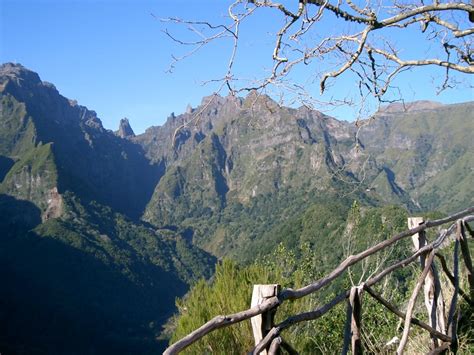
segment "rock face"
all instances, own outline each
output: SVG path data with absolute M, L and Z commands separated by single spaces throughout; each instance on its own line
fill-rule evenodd
M 212 96 L 205 98 L 194 111 L 201 115 L 186 113 L 170 117 L 163 126 L 151 128 L 132 140 L 140 143 L 151 161 L 160 162 L 166 167 L 166 172 L 156 187 L 143 217 L 151 223 L 161 225 L 186 225 L 192 228 L 206 224 L 206 229 L 195 233 L 195 242 L 218 255 L 225 255 L 233 250 L 238 250 L 241 243 L 254 232 L 233 230 L 222 222 L 203 222 L 214 219 L 219 220 L 230 214 L 232 220 L 251 218 L 248 214 L 256 205 L 269 213 L 268 218 L 261 221 L 264 225 L 289 213 L 283 211 L 286 203 L 306 206 L 321 199 L 337 199 L 344 196 L 367 201 L 372 204 L 388 203 L 400 204 L 413 211 L 433 209 L 453 211 L 472 204 L 474 192 L 471 182 L 474 178 L 471 166 L 474 147 L 468 133 L 473 129 L 472 103 L 444 106 L 430 102 L 416 102 L 400 106 L 394 105 L 378 113 L 374 120 L 359 122 L 363 125 L 356 137 L 357 129 L 353 124 L 335 119 L 304 107 L 297 109 L 282 107 L 268 97 L 251 93 L 245 98 Z M 466 171 L 455 178 L 455 171 Z M 236 210 L 245 215 L 235 216 Z
M 425 101 L 406 104 L 405 108 L 395 104 L 381 111 L 373 122 L 365 121 L 356 141 L 356 129 L 353 125 L 305 108 L 296 109 L 280 107 L 268 97 L 251 93 L 246 99 L 216 96 L 205 98 L 195 112 L 202 112 L 197 120 L 188 112 L 182 115 L 170 117 L 162 127 L 153 127 L 133 140 L 141 144 L 152 161 L 163 162 L 167 167 L 167 172 L 158 185 L 145 213 L 145 218 L 156 223 L 163 221 L 173 224 L 206 209 L 218 211 L 230 203 L 248 204 L 253 197 L 270 195 L 287 188 L 300 188 L 325 190 L 338 179 L 342 185 L 354 184 L 362 195 L 369 191 L 378 198 L 391 203 L 400 203 L 411 209 L 434 208 L 444 204 L 450 210 L 462 207 L 458 198 L 450 197 L 443 191 L 443 198 L 434 198 L 435 203 L 425 204 L 430 199 L 426 184 L 458 161 L 469 160 L 465 153 L 474 151 L 467 133 L 472 125 L 470 110 L 472 103 L 447 106 Z M 456 148 L 448 136 L 453 137 L 453 128 L 463 147 Z M 467 188 L 467 196 L 473 196 L 462 178 L 458 185 Z M 453 160 L 449 152 L 454 149 L 461 155 Z M 463 203 L 470 202 L 462 198 Z
M 117 132 L 116 133 L 119 137 L 124 138 L 134 137 L 135 135 L 134 131 L 133 130 L 130 125 L 129 120 L 126 118 L 124 118 L 120 120 L 119 128 Z
M 142 213 L 163 170 L 159 164 L 150 164 L 141 146 L 130 141 L 122 139 L 104 129 L 95 112 L 61 96 L 53 85 L 41 81 L 38 75 L 19 65 L 13 64 L 6 64 L 0 67 L 0 146 L 0 156 L 15 162 L 5 177 L 0 191 L 23 198 L 27 197 L 38 205 L 43 212 L 47 209 L 48 191 L 56 187 L 60 194 L 66 190 L 72 191 L 85 200 L 94 200 L 107 205 L 133 218 L 138 218 Z M 126 121 L 122 121 L 122 136 L 132 137 L 133 132 Z M 26 177 L 28 171 L 36 172 L 31 184 L 17 182 Z M 39 175 L 41 184 L 37 185 Z
M 361 131 L 360 138 L 366 147 L 365 151 L 373 157 L 378 167 L 383 168 L 379 176 L 375 176 L 371 183 L 388 202 L 397 203 L 402 202 L 391 186 L 398 186 L 413 205 L 424 210 L 433 210 L 456 211 L 474 203 L 474 187 L 472 183 L 474 176 L 472 167 L 474 162 L 474 142 L 469 134 L 474 128 L 474 103 L 448 105 L 437 107 L 423 103 L 417 106 L 424 108 L 403 113 L 393 112 L 381 112 L 373 122 Z
M 170 153 L 172 132 L 193 117 L 187 113 L 168 120 L 163 127 L 154 128 L 134 140 L 142 144 L 151 160 L 165 160 L 169 167 L 163 179 L 157 187 L 144 216 L 151 221 L 164 220 L 174 224 L 178 220 L 185 217 L 178 210 L 189 216 L 208 210 L 219 211 L 228 204 L 239 203 L 248 205 L 252 198 L 276 193 L 285 188 L 325 188 L 331 181 L 331 171 L 337 162 L 344 161 L 340 144 L 350 145 L 353 138 L 352 126 L 346 122 L 340 122 L 319 112 L 303 108 L 295 109 L 280 107 L 268 97 L 251 93 L 246 99 L 218 96 L 205 98 L 195 112 L 202 112 L 197 125 L 190 123 L 175 135 L 174 150 Z M 182 203 L 184 208 L 175 208 Z
M 63 211 L 63 200 L 62 196 L 58 193 L 58 191 L 57 187 L 55 187 L 50 190 L 49 190 L 47 202 L 47 207 L 45 211 L 42 216 L 42 218 L 43 222 L 53 218 L 58 218 L 62 215 Z

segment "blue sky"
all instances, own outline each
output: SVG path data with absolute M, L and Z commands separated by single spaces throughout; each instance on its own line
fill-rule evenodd
M 120 118 L 127 116 L 136 132 L 141 133 L 149 126 L 162 124 L 171 112 L 182 113 L 188 104 L 195 106 L 199 104 L 202 98 L 216 90 L 216 84 L 201 85 L 204 80 L 219 78 L 225 73 L 230 43 L 221 42 L 178 64 L 173 73 L 166 73 L 170 63 L 172 54 L 184 54 L 183 49 L 172 42 L 162 33 L 163 25 L 150 14 L 160 17 L 180 17 L 190 19 L 204 19 L 218 23 L 226 14 L 228 1 L 218 0 L 187 1 L 183 0 L 81 0 L 0 0 L 0 62 L 12 61 L 20 63 L 37 72 L 42 79 L 53 83 L 62 94 L 97 112 L 106 128 L 116 129 Z M 244 77 L 252 78 L 259 76 L 268 65 L 274 39 L 269 32 L 276 27 L 278 18 L 268 11 L 251 21 L 245 29 L 239 50 L 237 72 Z M 426 99 L 449 103 L 473 100 L 473 91 L 466 86 L 437 95 L 430 78 L 440 73 L 427 69 L 411 72 L 401 79 L 400 84 L 407 100 Z M 328 95 L 337 95 L 349 89 L 351 78 L 341 79 Z M 342 119 L 351 120 L 355 112 L 348 108 L 341 108 L 327 113 Z M 407 34 L 402 32 L 397 39 L 412 48 L 419 45 Z M 301 71 L 294 74 L 303 77 L 308 74 Z

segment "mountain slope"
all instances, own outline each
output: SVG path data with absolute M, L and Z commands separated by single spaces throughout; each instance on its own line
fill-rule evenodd
M 149 162 L 140 146 L 105 129 L 94 113 L 61 96 L 52 85 L 41 81 L 36 74 L 19 65 L 7 64 L 0 67 L 0 270 L 4 291 L 0 296 L 0 353 L 57 353 L 66 354 L 99 353 L 159 353 L 164 344 L 156 340 L 165 321 L 173 313 L 175 296 L 184 294 L 191 283 L 202 277 L 210 277 L 216 259 L 191 244 L 185 236 L 171 230 L 160 229 L 142 222 L 138 219 L 162 173 L 162 166 Z
M 27 178 L 32 182 L 42 178 L 43 169 L 30 176 L 19 176 L 20 172 L 30 169 L 30 164 L 21 161 L 24 153 L 32 154 L 38 145 L 51 143 L 50 148 L 53 153 L 57 176 L 56 186 L 59 191 L 71 190 L 84 199 L 98 201 L 134 218 L 138 218 L 146 205 L 155 185 L 162 174 L 162 167 L 157 164 L 150 164 L 140 146 L 129 141 L 116 136 L 110 131 L 105 130 L 94 112 L 76 103 L 61 96 L 53 85 L 41 81 L 38 75 L 19 65 L 5 64 L 0 69 L 0 123 L 2 128 L 0 154 L 5 159 L 10 159 L 17 164 L 15 172 L 6 177 L 3 192 L 18 196 L 25 196 L 25 184 L 16 184 L 16 179 Z M 48 199 L 40 198 L 34 201 L 44 206 Z M 52 186 L 44 186 L 44 192 Z
M 380 113 L 365 129 L 361 131 L 360 138 L 364 143 L 368 152 L 374 156 L 378 166 L 384 167 L 383 173 L 388 172 L 393 175 L 393 182 L 401 189 L 406 192 L 417 207 L 424 210 L 430 210 L 437 209 L 452 212 L 463 208 L 474 203 L 474 173 L 473 168 L 474 144 L 471 133 L 474 129 L 473 103 L 466 103 L 444 106 L 439 106 L 401 111 L 393 110 Z M 371 185 L 376 187 L 378 183 L 377 177 Z
M 180 116 L 172 115 L 162 127 L 154 127 L 133 139 L 144 147 L 150 160 L 162 162 L 166 167 L 166 172 L 158 184 L 144 214 L 144 219 L 156 225 L 177 225 L 194 231 L 194 242 L 217 255 L 242 254 L 242 246 L 251 246 L 253 239 L 258 238 L 280 220 L 296 216 L 314 203 L 325 203 L 333 199 L 360 200 L 369 205 L 400 204 L 413 211 L 436 209 L 450 211 L 462 208 L 474 201 L 470 182 L 474 176 L 469 164 L 474 148 L 468 134 L 472 125 L 472 103 L 446 106 L 434 103 L 420 102 L 408 105 L 407 109 L 396 105 L 383 109 L 373 120 L 363 122 L 360 131 L 352 124 L 340 121 L 303 107 L 298 109 L 281 107 L 267 96 L 250 93 L 246 99 L 220 96 L 205 98 L 200 106 Z M 464 171 L 455 180 L 453 171 Z
M 134 223 L 109 208 L 94 203 L 84 206 L 71 192 L 64 193 L 64 210 L 62 216 L 41 223 L 40 210 L 31 203 L 0 194 L 0 229 L 2 233 L 0 239 L 1 274 L 4 291 L 0 296 L 0 313 L 1 325 L 0 349 L 8 353 L 17 353 L 22 347 L 25 353 L 75 353 L 112 352 L 123 353 L 144 352 L 159 353 L 160 345 L 155 341 L 163 323 L 172 313 L 175 296 L 185 294 L 189 282 L 201 276 L 209 276 L 209 266 L 214 260 L 192 246 L 183 238 L 170 231 L 156 231 L 146 226 Z

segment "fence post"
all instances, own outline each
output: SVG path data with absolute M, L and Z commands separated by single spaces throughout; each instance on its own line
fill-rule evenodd
M 437 270 L 435 264 L 433 262 L 424 282 L 424 301 L 430 321 L 430 326 L 435 329 L 444 334 L 446 334 L 445 314 L 445 305 Z M 412 241 L 416 251 L 425 246 L 426 244 L 426 236 L 424 231 L 417 233 L 412 236 Z M 412 217 L 408 219 L 408 227 L 411 229 L 417 227 L 425 222 L 422 217 Z M 425 255 L 421 255 L 420 260 L 421 268 L 424 269 L 426 259 Z M 438 347 L 438 340 L 432 335 L 433 345 L 433 349 Z
M 353 355 L 362 354 L 363 350 L 361 336 L 361 310 L 362 292 L 364 288 L 364 284 L 360 286 L 355 286 L 351 287 L 349 297 L 347 301 L 347 306 L 346 321 L 344 335 L 344 340 L 342 352 L 342 355 L 347 355 L 349 351 L 349 343 L 351 343 L 352 353 Z
M 459 245 L 462 238 L 462 221 L 458 219 L 457 226 L 457 230 L 455 244 L 454 248 L 453 263 L 454 290 L 449 309 L 447 327 L 448 325 L 448 333 L 451 337 L 452 340 L 450 346 L 451 351 L 455 354 L 457 353 L 458 345 L 457 331 L 458 313 L 457 305 L 459 289 Z
M 360 287 L 351 287 L 349 301 L 351 308 L 352 312 L 351 317 L 351 341 L 352 353 L 353 355 L 362 354 L 363 352 L 361 334 L 361 301 L 363 287 L 359 286 Z
M 467 273 L 467 277 L 469 286 L 469 291 L 470 299 L 474 302 L 474 274 L 472 262 L 466 234 L 464 229 L 468 227 L 467 222 L 461 222 L 460 238 L 460 242 L 461 250 L 463 258 Z
M 276 310 L 276 308 L 251 318 L 252 327 L 255 343 L 255 345 L 259 344 L 260 342 L 274 325 L 274 317 Z M 251 307 L 257 306 L 262 303 L 267 299 L 272 297 L 277 296 L 280 291 L 280 285 L 276 284 L 268 284 L 266 285 L 254 285 L 253 290 L 251 303 Z M 267 355 L 267 350 L 263 350 L 260 354 Z

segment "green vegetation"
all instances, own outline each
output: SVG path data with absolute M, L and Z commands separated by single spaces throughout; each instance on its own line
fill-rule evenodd
M 170 343 L 178 340 L 218 314 L 229 314 L 249 308 L 253 284 L 279 283 L 284 287 L 302 287 L 308 280 L 307 275 L 314 275 L 314 271 L 317 266 L 303 259 L 296 259 L 294 254 L 281 247 L 274 255 L 274 262 L 267 260 L 262 264 L 255 264 L 242 268 L 229 260 L 225 260 L 217 267 L 215 276 L 210 284 L 203 280 L 194 286 L 185 298 L 178 301 L 179 317 L 174 320 L 176 328 Z M 289 329 L 282 334 L 285 339 L 302 354 L 327 354 L 339 351 L 342 346 L 345 317 L 345 307 L 342 303 L 318 321 L 304 322 Z M 233 353 L 245 353 L 254 346 L 250 321 L 246 321 L 211 333 L 187 349 L 184 354 L 227 353 L 231 348 Z M 369 321 L 364 324 L 364 335 L 372 344 L 371 352 L 380 353 L 384 345 L 392 336 L 398 320 L 392 315 L 386 313 L 374 302 L 366 297 L 364 301 L 364 314 Z M 315 309 L 330 299 L 310 296 L 303 299 L 285 303 L 278 308 L 275 321 L 280 322 L 292 315 Z
M 173 333 L 170 343 L 177 341 L 215 316 L 234 313 L 249 308 L 253 284 L 279 283 L 284 288 L 297 288 L 308 284 L 322 277 L 341 260 L 340 255 L 328 256 L 328 250 L 312 245 L 312 241 L 298 242 L 290 249 L 282 241 L 272 253 L 246 266 L 239 265 L 227 259 L 218 265 L 213 279 L 208 282 L 204 280 L 195 285 L 185 297 L 177 301 L 179 313 L 168 326 Z M 365 208 L 354 203 L 347 215 L 347 224 L 341 220 L 343 231 L 337 234 L 345 236 L 338 242 L 333 238 L 333 251 L 340 249 L 353 254 L 406 228 L 406 211 L 397 207 Z M 411 253 L 411 243 L 409 239 L 351 269 L 347 273 L 327 287 L 314 294 L 299 300 L 286 302 L 276 310 L 276 325 L 290 316 L 318 308 L 340 292 L 360 283 L 378 271 Z M 346 313 L 345 304 L 341 303 L 320 319 L 295 325 L 282 333 L 283 338 L 302 354 L 330 354 L 339 352 L 342 346 Z M 362 339 L 367 353 L 393 353 L 396 348 L 385 346 L 394 336 L 401 337 L 400 319 L 389 312 L 366 293 L 363 297 L 363 310 Z M 203 338 L 185 350 L 184 354 L 226 353 L 231 349 L 235 353 L 244 353 L 253 347 L 253 340 L 250 322 L 246 321 L 235 325 L 217 330 Z M 403 310 L 418 276 L 419 265 L 414 265 L 393 273 L 373 288 L 385 298 Z M 472 336 L 472 311 L 464 301 L 460 301 L 465 316 L 460 323 L 460 354 L 472 354 L 474 343 Z M 293 229 L 289 221 L 282 234 L 301 237 L 311 235 L 312 224 L 305 224 L 321 206 L 316 205 L 310 208 L 303 219 L 297 219 Z M 428 352 L 428 334 L 417 327 L 412 327 L 408 353 Z M 428 323 L 423 297 L 419 296 L 414 316 Z M 451 245 L 442 251 L 449 261 L 453 251 Z M 434 218 L 440 215 L 431 214 L 424 217 Z M 327 213 L 332 214 L 330 206 Z M 448 281 L 443 279 L 445 287 Z
M 167 316 L 171 315 L 175 296 L 184 294 L 190 285 L 202 277 L 210 277 L 215 260 L 207 254 L 194 247 L 183 237 L 171 231 L 157 231 L 143 224 L 134 223 L 125 217 L 98 203 L 83 204 L 74 194 L 67 192 L 63 195 L 65 211 L 62 217 L 41 223 L 39 210 L 31 203 L 0 195 L 0 230 L 8 230 L 0 238 L 0 255 L 3 285 L 9 291 L 0 295 L 0 302 L 15 312 L 0 313 L 1 324 L 0 350 L 16 349 L 23 343 L 28 344 L 27 353 L 35 348 L 42 352 L 51 352 L 55 345 L 57 353 L 70 353 L 74 350 L 83 353 L 94 351 L 105 352 L 116 351 L 121 352 L 158 353 L 164 344 L 155 341 Z
M 6 193 L 21 199 L 29 200 L 35 203 L 40 209 L 45 210 L 47 207 L 48 194 L 51 189 L 57 186 L 58 174 L 53 152 L 53 143 L 41 144 L 25 152 L 22 156 L 11 168 L 0 185 L 0 193 Z
M 53 143 L 41 144 L 32 149 L 24 153 L 20 161 L 15 164 L 9 172 L 7 177 L 15 175 L 19 173 L 26 167 L 33 176 L 41 175 L 46 174 L 51 174 L 48 178 L 54 181 L 57 177 L 57 173 L 55 164 L 54 159 L 53 148 Z
M 25 104 L 18 101 L 11 95 L 5 94 L 7 95 L 1 95 L 0 102 L 0 155 L 11 156 L 17 156 L 24 152 L 29 150 L 34 147 L 36 134 L 34 125 L 31 119 L 27 115 Z
M 385 168 L 372 184 L 384 199 L 393 203 L 401 203 L 409 206 L 410 201 L 423 210 L 437 210 L 445 212 L 453 212 L 464 208 L 474 202 L 472 195 L 472 169 L 474 145 L 470 132 L 474 129 L 474 124 L 472 118 L 472 103 L 451 105 L 433 110 L 424 110 L 404 113 L 400 112 L 388 114 L 383 114 L 372 123 L 373 129 L 367 131 L 361 130 L 360 138 L 366 147 L 367 152 L 371 153 L 379 165 Z M 388 169 L 393 173 L 393 182 L 404 191 L 397 192 L 395 188 L 392 192 L 383 185 L 387 183 L 384 173 Z

